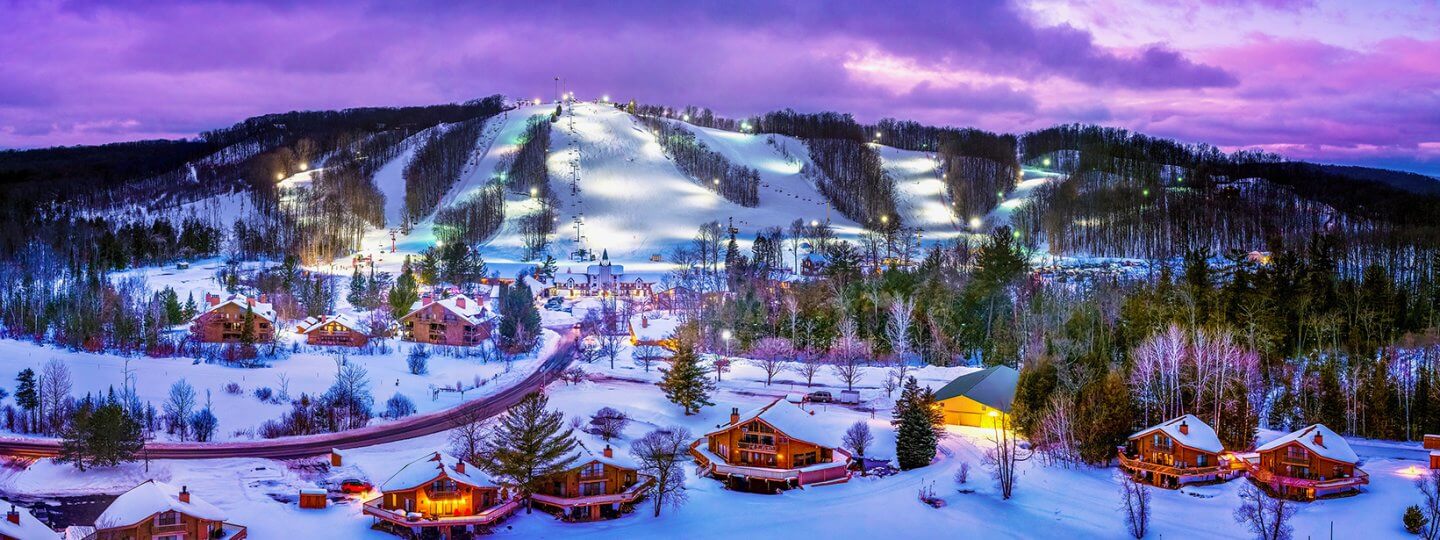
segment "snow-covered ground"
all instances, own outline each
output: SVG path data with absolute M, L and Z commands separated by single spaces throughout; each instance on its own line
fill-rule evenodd
M 764 495 L 727 491 L 716 481 L 687 472 L 688 504 L 652 518 L 648 505 L 618 520 L 590 523 L 562 523 L 543 513 L 512 515 L 495 534 L 501 538 L 729 538 L 736 528 L 821 538 L 920 537 L 943 531 L 964 531 L 968 538 L 1125 538 L 1119 510 L 1118 478 L 1114 469 L 1048 467 L 1035 460 L 1022 463 L 1014 499 L 1000 499 L 983 462 L 989 432 L 973 428 L 952 428 L 932 466 L 887 477 L 854 478 L 849 483 Z M 149 477 L 184 486 L 226 512 L 228 520 L 249 526 L 251 538 L 392 538 L 374 530 L 354 499 L 323 510 L 299 510 L 293 501 L 298 490 L 354 476 L 378 483 L 415 457 L 447 446 L 444 433 L 416 439 L 346 451 L 344 467 L 320 473 L 303 463 L 250 459 L 167 461 L 134 464 L 77 474 L 70 467 L 41 460 L 26 470 L 0 469 L 0 491 L 40 497 L 96 493 L 120 493 Z M 715 405 L 687 417 L 651 383 L 658 374 L 630 363 L 627 353 L 612 370 L 605 359 L 585 366 L 592 379 L 576 385 L 554 384 L 547 389 L 552 405 L 570 416 L 587 416 L 603 406 L 619 407 L 634 419 L 615 446 L 624 453 L 632 440 L 659 426 L 686 426 L 696 437 L 725 422 L 731 407 L 750 410 L 788 392 L 808 389 L 791 374 L 767 388 L 759 371 L 739 359 L 713 398 Z M 1293 521 L 1297 538 L 1328 538 L 1333 524 L 1335 538 L 1406 538 L 1399 519 L 1404 507 L 1419 500 L 1409 467 L 1424 469 L 1426 452 L 1413 443 L 1353 441 L 1373 482 L 1358 496 L 1301 504 Z M 1242 538 L 1250 536 L 1231 516 L 1243 478 L 1222 484 L 1177 490 L 1153 490 L 1152 538 Z M 883 391 L 874 387 L 883 370 L 873 367 L 862 382 L 864 394 L 881 408 L 874 413 L 842 406 L 814 406 L 814 421 L 829 429 L 840 431 L 856 421 L 865 421 L 876 435 L 875 456 L 893 456 L 894 432 Z M 926 384 L 937 385 L 969 370 L 965 368 L 925 368 L 917 371 Z M 947 504 L 938 510 L 919 503 L 916 495 L 923 486 L 930 486 Z M 953 478 L 963 463 L 971 468 L 968 484 L 958 485 Z M 836 391 L 834 376 L 823 372 L 816 382 Z
M 302 392 L 314 396 L 324 392 L 332 383 L 340 361 L 363 366 L 368 372 L 377 413 L 384 410 L 384 401 L 399 392 L 412 400 L 420 413 L 448 409 L 462 402 L 460 393 L 444 391 L 434 394 L 432 388 L 454 388 L 458 382 L 467 389 L 462 400 L 471 400 L 501 391 L 535 372 L 540 358 L 554 350 L 559 335 L 548 331 L 538 352 L 508 363 L 500 361 L 482 363 L 479 359 L 447 356 L 432 348 L 428 374 L 412 375 L 405 360 L 413 344 L 391 340 L 389 354 L 361 355 L 341 348 L 300 346 L 302 351 L 271 362 L 264 368 L 243 368 L 197 362 L 189 358 L 126 357 L 64 350 L 21 341 L 0 340 L 0 373 L 8 380 L 25 367 L 39 372 L 50 359 L 62 360 L 72 373 L 73 395 L 104 395 L 109 388 L 121 389 L 127 367 L 132 372 L 138 397 L 160 409 L 167 398 L 170 386 L 182 378 L 195 388 L 202 406 L 208 392 L 219 423 L 216 440 L 247 440 L 255 437 L 254 429 L 265 420 L 276 419 L 291 408 L 289 403 L 259 401 L 253 392 L 264 387 L 279 392 L 285 378 L 291 398 L 297 398 Z M 231 382 L 240 386 L 240 393 L 232 394 L 225 390 Z

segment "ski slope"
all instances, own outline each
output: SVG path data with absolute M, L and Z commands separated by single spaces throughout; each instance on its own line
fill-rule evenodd
M 638 118 L 608 104 L 574 102 L 552 126 L 548 163 L 551 189 L 556 195 L 556 230 L 546 251 L 560 262 L 561 270 L 582 271 L 589 261 L 572 261 L 569 256 L 583 248 L 596 253 L 607 251 L 614 262 L 625 265 L 627 274 L 657 276 L 671 270 L 666 254 L 691 242 L 699 226 L 713 220 L 725 225 L 733 220 L 742 249 L 747 250 L 756 233 L 766 227 L 788 228 L 795 220 L 830 223 L 839 238 L 857 242 L 865 229 L 835 211 L 813 183 L 799 172 L 810 161 L 804 141 L 781 135 L 737 133 L 686 124 L 699 140 L 735 164 L 755 168 L 760 174 L 759 205 L 751 209 L 730 202 L 681 172 L 665 153 L 654 135 Z M 927 243 L 957 239 L 969 234 L 967 220 L 955 215 L 933 157 L 925 152 L 903 150 L 876 144 L 886 170 L 894 180 L 898 216 L 905 225 L 920 228 Z M 518 107 L 489 120 L 461 177 L 436 207 L 441 209 L 459 203 L 497 179 L 499 168 L 517 152 L 529 117 L 553 113 L 554 103 Z M 491 270 L 506 276 L 536 263 L 527 259 L 520 225 L 522 218 L 540 210 L 540 203 L 525 194 L 508 193 L 505 222 L 483 248 L 483 255 Z M 379 270 L 397 272 L 405 254 L 417 254 L 436 243 L 433 215 L 416 223 L 408 233 L 397 233 L 392 243 L 390 229 L 377 229 L 365 237 L 361 254 L 373 257 Z M 386 196 L 387 222 L 400 211 L 404 185 L 400 173 L 418 145 L 413 145 L 374 176 L 377 186 Z M 335 265 L 349 266 L 349 256 Z

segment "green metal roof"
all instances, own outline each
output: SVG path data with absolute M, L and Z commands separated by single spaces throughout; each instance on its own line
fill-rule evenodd
M 1019 376 L 1018 372 L 1010 367 L 1001 365 L 960 376 L 947 384 L 935 393 L 936 402 L 962 396 L 1006 413 L 1010 413 Z

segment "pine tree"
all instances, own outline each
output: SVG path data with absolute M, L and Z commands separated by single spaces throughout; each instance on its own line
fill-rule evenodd
M 686 415 L 699 412 L 702 407 L 715 405 L 708 399 L 716 384 L 708 377 L 709 370 L 700 364 L 694 349 L 694 340 L 688 336 L 691 332 L 687 330 L 682 330 L 676 340 L 676 351 L 672 358 L 671 368 L 660 368 L 663 375 L 658 385 L 665 391 L 667 399 L 683 408 Z
M 167 287 L 163 290 L 162 295 L 168 325 L 174 325 L 179 324 L 187 320 L 184 313 L 184 309 L 179 302 L 178 295 L 173 288 Z
M 364 307 L 365 294 L 367 289 L 366 279 L 357 266 L 353 272 L 349 287 L 349 293 L 346 298 L 351 305 L 358 308 Z
M 499 334 L 501 347 L 508 352 L 517 354 L 529 351 L 535 346 L 541 331 L 539 310 L 535 307 L 533 295 L 527 285 L 517 281 L 503 289 L 501 297 Z
M 248 305 L 242 319 L 242 326 L 239 341 L 246 349 L 253 347 L 256 342 L 256 337 L 254 329 L 255 317 L 253 308 Z
M 192 320 L 198 313 L 198 307 L 196 303 L 192 291 L 188 296 L 183 311 L 183 316 L 184 320 Z
M 900 396 L 896 402 L 892 424 L 897 426 L 896 455 L 900 469 L 907 470 L 929 465 L 936 453 L 938 442 L 935 426 L 937 412 L 933 406 L 933 394 L 920 388 L 914 377 L 909 377 L 905 382 Z
M 97 405 L 96 400 L 88 396 L 78 403 L 62 436 L 60 455 L 56 458 L 57 462 L 74 464 L 80 471 L 93 466 L 108 467 L 135 460 L 134 456 L 143 448 L 143 434 L 141 425 L 127 413 L 122 405 L 114 399 L 110 398 Z
M 407 314 L 412 306 L 419 298 L 418 287 L 409 256 L 407 255 L 402 265 L 402 270 L 400 275 L 396 280 L 395 286 L 390 290 L 387 300 L 393 316 L 397 318 Z
M 552 255 L 547 254 L 545 259 L 537 269 L 535 274 L 537 278 L 545 280 L 553 280 L 558 270 L 558 266 L 556 261 Z
M 14 396 L 17 404 L 23 410 L 30 412 L 35 411 L 40 405 L 40 401 L 36 381 L 36 374 L 31 368 L 25 368 L 18 373 L 17 378 L 17 384 Z
M 575 450 L 577 443 L 573 436 L 573 430 L 565 426 L 562 412 L 547 410 L 548 398 L 542 393 L 532 392 L 511 408 L 499 420 L 491 436 L 485 442 L 481 453 L 487 458 L 489 471 L 510 481 L 527 500 L 527 513 L 531 512 L 528 498 L 541 486 L 545 477 L 568 469 L 576 458 Z

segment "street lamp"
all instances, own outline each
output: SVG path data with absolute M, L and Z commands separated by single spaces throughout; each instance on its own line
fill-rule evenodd
M 721 335 L 722 339 L 725 343 L 726 349 L 726 356 L 728 357 L 730 354 L 730 342 L 733 336 L 730 329 L 723 329 Z

